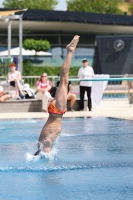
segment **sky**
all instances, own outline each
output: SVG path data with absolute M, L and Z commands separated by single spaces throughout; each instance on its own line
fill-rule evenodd
M 56 10 L 66 10 L 66 0 L 58 0 L 59 3 L 58 4 L 55 9 Z M 0 0 L 0 7 L 2 7 L 2 4 L 4 0 Z

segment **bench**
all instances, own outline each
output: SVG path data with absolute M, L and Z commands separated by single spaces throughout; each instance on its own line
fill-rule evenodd
M 40 101 L 36 99 L 25 99 L 23 100 L 8 100 L 4 102 L 0 102 L 0 113 L 4 113 L 19 112 L 42 112 L 42 101 Z M 77 99 L 73 107 L 74 110 L 77 111 L 79 110 L 79 99 Z M 87 110 L 87 100 L 84 100 L 84 110 Z M 68 109 L 69 107 L 69 100 L 67 103 Z

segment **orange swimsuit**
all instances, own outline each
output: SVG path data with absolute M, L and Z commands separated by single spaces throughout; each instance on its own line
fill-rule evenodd
M 63 115 L 66 111 L 67 109 L 66 108 L 62 111 L 61 111 L 57 108 L 53 102 L 50 102 L 48 109 L 48 111 L 49 113 Z

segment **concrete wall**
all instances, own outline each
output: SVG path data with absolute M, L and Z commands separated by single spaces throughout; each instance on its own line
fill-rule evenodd
M 0 102 L 0 113 L 4 113 L 21 112 L 42 112 L 42 101 L 40 101 L 35 99 L 29 100 L 30 99 L 25 99 L 23 100 L 8 100 L 4 102 Z M 79 110 L 79 100 L 76 100 L 76 101 L 73 107 L 74 110 L 77 111 Z M 84 110 L 87 110 L 87 102 L 85 99 L 84 104 Z M 69 108 L 69 100 L 68 103 L 67 107 Z

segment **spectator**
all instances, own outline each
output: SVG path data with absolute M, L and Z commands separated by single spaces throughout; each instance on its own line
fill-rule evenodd
M 3 102 L 11 98 L 11 94 L 8 93 L 4 91 L 3 87 L 0 85 L 0 102 Z
M 43 73 L 40 78 L 38 82 L 37 80 L 36 86 L 37 94 L 36 92 L 36 97 L 38 100 L 42 100 L 42 110 L 45 112 L 47 112 L 48 105 L 48 101 L 53 99 L 55 99 L 51 96 L 50 91 L 52 87 L 52 82 L 48 80 L 47 75 L 47 73 Z
M 11 86 L 15 87 L 16 93 L 16 100 L 24 99 L 25 97 L 24 92 L 23 94 L 21 83 L 20 84 L 21 80 L 21 74 L 20 72 L 16 70 L 16 64 L 14 63 L 12 63 L 9 65 L 11 72 L 8 73 L 8 81 L 9 81 Z
M 74 111 L 73 106 L 76 100 L 76 95 L 72 93 L 72 88 L 71 81 L 69 81 L 68 84 L 68 89 L 67 100 L 71 101 L 70 102 L 68 111 Z M 57 83 L 56 87 L 58 87 L 60 82 L 61 81 L 57 81 Z M 59 73 L 58 76 L 60 76 Z
M 87 92 L 88 102 L 88 107 L 90 112 L 92 108 L 91 93 L 92 81 L 80 81 L 80 97 L 79 108 L 81 111 L 84 110 L 84 96 L 85 92 Z M 88 62 L 86 58 L 85 57 L 82 61 L 83 66 L 79 69 L 78 73 L 78 77 L 82 79 L 88 79 L 93 77 L 94 76 L 94 72 L 92 67 L 90 66 L 88 66 Z

